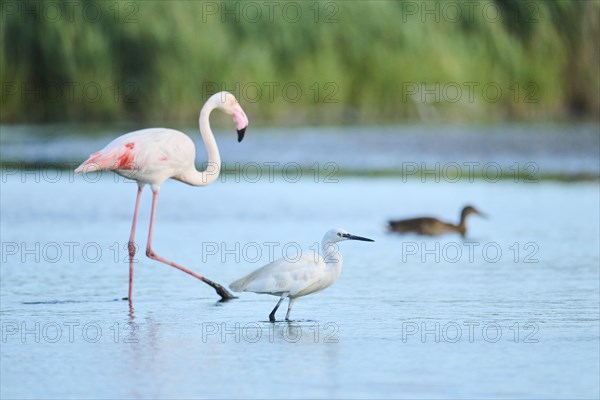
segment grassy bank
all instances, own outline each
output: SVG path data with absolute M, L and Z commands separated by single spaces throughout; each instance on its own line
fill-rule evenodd
M 396 122 L 406 120 L 482 121 L 599 118 L 599 23 L 600 1 L 500 1 L 467 2 L 337 1 L 308 2 L 92 1 L 2 1 L 2 12 L 0 77 L 2 81 L 1 122 L 98 121 L 189 121 L 195 119 L 202 102 L 212 93 L 223 88 L 235 93 L 255 123 L 309 123 Z

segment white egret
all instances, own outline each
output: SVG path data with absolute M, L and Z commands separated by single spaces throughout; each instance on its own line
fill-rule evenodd
M 285 319 L 289 321 L 291 310 L 297 298 L 323 290 L 335 282 L 341 273 L 342 265 L 342 258 L 335 243 L 346 240 L 374 241 L 370 239 L 353 235 L 340 228 L 329 230 L 322 239 L 320 252 L 303 252 L 296 260 L 289 260 L 282 258 L 272 262 L 262 267 L 242 278 L 230 284 L 230 289 L 236 292 L 253 292 L 261 294 L 268 294 L 281 297 L 269 316 L 271 322 L 275 322 L 275 313 L 284 299 L 289 297 L 289 304 Z

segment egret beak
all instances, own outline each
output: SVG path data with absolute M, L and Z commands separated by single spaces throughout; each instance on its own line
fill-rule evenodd
M 485 219 L 488 219 L 489 217 L 488 215 L 477 210 L 476 209 L 476 214 Z
M 344 234 L 343 236 L 348 239 L 351 240 L 357 240 L 361 241 L 374 242 L 374 240 L 367 238 L 359 236 L 357 236 L 349 234 Z

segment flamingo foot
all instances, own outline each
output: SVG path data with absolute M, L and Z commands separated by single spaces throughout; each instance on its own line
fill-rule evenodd
M 219 284 L 214 282 L 209 279 L 205 277 L 203 279 L 204 282 L 215 289 L 217 293 L 221 298 L 221 301 L 225 301 L 233 299 L 236 299 L 237 297 L 230 293 L 226 288 Z

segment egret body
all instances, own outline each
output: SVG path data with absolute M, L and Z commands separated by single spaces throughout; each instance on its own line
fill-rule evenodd
M 322 239 L 320 251 L 303 252 L 298 260 L 288 260 L 281 258 L 262 267 L 231 284 L 230 289 L 236 292 L 253 292 L 261 294 L 268 294 L 281 297 L 269 316 L 271 322 L 275 322 L 275 313 L 284 299 L 289 298 L 288 308 L 285 319 L 289 321 L 290 314 L 296 299 L 322 290 L 328 287 L 338 279 L 342 269 L 342 257 L 338 250 L 337 242 L 348 240 L 356 240 L 373 242 L 373 240 L 358 236 L 352 235 L 342 229 L 332 229 L 327 232 Z

